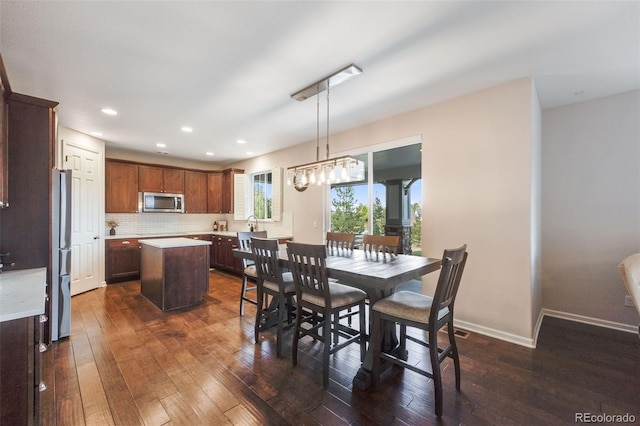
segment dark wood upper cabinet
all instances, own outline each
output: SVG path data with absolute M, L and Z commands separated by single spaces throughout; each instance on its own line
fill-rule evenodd
M 222 213 L 234 213 L 234 176 L 237 174 L 242 174 L 245 170 L 237 169 L 225 169 L 223 172 L 222 201 Z
M 175 193 L 184 194 L 184 170 L 178 169 L 144 165 L 139 165 L 139 192 L 158 192 Z
M 135 213 L 138 209 L 138 164 L 125 163 L 107 160 L 105 163 L 105 175 L 106 179 L 105 192 L 105 211 L 108 213 Z
M 184 183 L 185 205 L 185 213 L 207 213 L 207 194 L 208 184 L 207 173 L 186 170 L 184 173 Z
M 213 171 L 208 173 L 208 193 L 207 200 L 208 204 L 207 211 L 210 213 L 223 213 L 222 206 L 223 171 Z

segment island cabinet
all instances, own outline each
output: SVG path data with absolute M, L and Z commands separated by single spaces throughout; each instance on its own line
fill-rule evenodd
M 139 279 L 140 273 L 140 244 L 138 239 L 111 239 L 106 241 L 106 245 L 105 258 L 106 262 L 105 273 L 105 279 L 107 283 L 111 283 L 129 280 Z
M 137 164 L 106 160 L 105 163 L 105 175 L 106 179 L 105 192 L 105 211 L 108 213 L 135 213 L 138 209 L 138 166 Z
M 185 205 L 185 213 L 207 213 L 208 211 L 207 199 L 208 185 L 208 178 L 207 173 L 188 170 L 184 172 L 184 183 Z
M 140 240 L 142 245 L 141 260 L 141 294 L 163 311 L 191 306 L 202 302 L 204 294 L 208 292 L 209 274 L 209 251 L 210 241 L 195 240 L 190 238 L 162 238 L 160 239 Z
M 162 192 L 184 194 L 184 189 L 185 171 L 181 169 L 144 165 L 139 165 L 139 179 L 138 192 Z

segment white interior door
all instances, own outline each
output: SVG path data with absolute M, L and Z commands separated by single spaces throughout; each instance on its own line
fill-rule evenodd
M 103 274 L 101 274 L 101 262 L 100 249 L 103 245 L 104 226 L 101 226 L 103 190 L 101 192 L 103 176 L 100 153 L 85 147 L 76 146 L 67 143 L 63 146 L 64 154 L 63 168 L 72 170 L 72 213 L 71 256 L 71 296 L 80 293 L 97 288 L 103 283 Z

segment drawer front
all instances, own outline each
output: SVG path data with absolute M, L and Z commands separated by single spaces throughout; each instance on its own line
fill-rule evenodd
M 140 245 L 138 239 L 109 239 L 111 240 L 106 240 L 107 244 L 107 248 L 132 247 L 135 247 Z

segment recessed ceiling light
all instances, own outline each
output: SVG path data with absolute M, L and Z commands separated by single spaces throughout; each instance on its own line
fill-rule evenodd
M 246 142 L 246 141 L 242 139 L 238 139 L 237 142 L 239 144 L 245 144 Z
M 253 152 L 249 151 L 245 153 L 247 154 L 245 155 L 253 155 Z
M 193 130 L 192 128 L 187 126 L 184 126 L 180 129 L 184 132 L 190 133 L 194 131 Z
M 163 148 L 166 147 L 166 144 L 162 143 L 157 143 L 156 146 L 159 147 Z
M 106 114 L 109 115 L 116 115 L 119 113 L 113 109 L 109 108 L 103 108 L 101 111 Z
M 206 152 L 206 155 L 209 156 L 214 156 L 214 153 L 212 152 Z
M 99 137 L 104 135 L 100 132 L 95 131 L 90 133 L 93 137 L 94 136 Z

